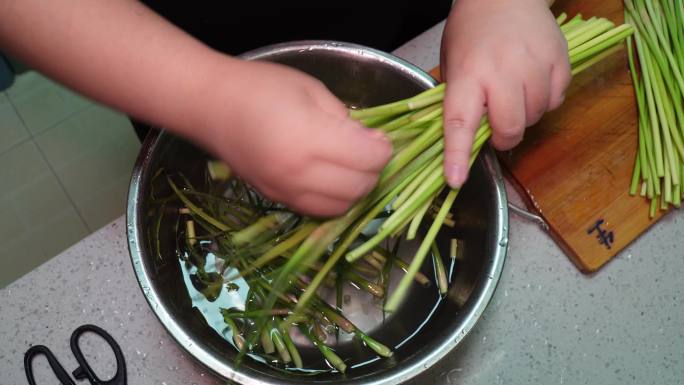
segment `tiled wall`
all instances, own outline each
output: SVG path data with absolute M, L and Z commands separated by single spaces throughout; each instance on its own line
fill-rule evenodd
M 140 144 L 127 117 L 84 98 L 34 72 L 28 72 L 17 77 L 15 83 L 7 90 L 0 92 L 0 235 L 3 241 L 0 250 L 0 288 L 124 213 L 127 189 L 131 171 Z

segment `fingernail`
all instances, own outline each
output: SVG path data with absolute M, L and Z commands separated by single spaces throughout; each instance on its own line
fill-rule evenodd
M 446 176 L 448 184 L 453 188 L 460 188 L 466 180 L 468 170 L 465 166 L 453 164 L 447 168 L 446 172 Z
M 383 131 L 374 129 L 367 129 L 366 132 L 369 137 L 375 140 L 389 141 L 389 140 Z

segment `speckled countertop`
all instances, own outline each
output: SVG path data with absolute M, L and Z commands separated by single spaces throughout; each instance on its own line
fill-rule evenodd
M 511 215 L 508 258 L 497 291 L 479 323 L 458 349 L 411 384 L 684 384 L 684 216 L 677 212 L 667 216 L 594 276 L 580 274 L 548 236 L 538 226 Z M 218 384 L 223 383 L 187 357 L 167 334 L 150 310 L 135 280 L 127 249 L 124 218 L 120 218 L 0 291 L 0 385 L 24 384 L 23 353 L 32 344 L 44 344 L 50 347 L 69 371 L 77 366 L 69 350 L 69 337 L 76 327 L 85 323 L 94 323 L 108 330 L 120 342 L 127 360 L 129 384 Z M 440 24 L 401 48 L 395 53 L 428 70 L 437 64 Z M 113 373 L 113 355 L 92 339 L 87 339 L 84 348 L 97 369 Z M 36 364 L 37 377 L 47 384 L 55 383 L 44 361 Z

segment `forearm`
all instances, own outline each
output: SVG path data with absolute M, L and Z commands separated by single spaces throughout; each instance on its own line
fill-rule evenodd
M 144 120 L 185 132 L 200 124 L 192 117 L 202 115 L 190 111 L 201 107 L 194 104 L 212 83 L 207 80 L 218 62 L 224 65 L 232 60 L 213 51 L 135 1 L 87 0 L 5 0 L 0 3 L 0 46 L 49 76 L 93 98 Z

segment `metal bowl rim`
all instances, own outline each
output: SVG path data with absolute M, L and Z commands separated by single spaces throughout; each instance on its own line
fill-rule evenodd
M 160 299 L 162 295 L 155 288 L 147 272 L 143 257 L 141 224 L 142 216 L 138 211 L 138 202 L 142 200 L 141 180 L 150 163 L 163 132 L 152 132 L 144 141 L 134 167 L 129 188 L 127 208 L 127 234 L 129 251 L 134 270 L 139 284 L 148 303 L 156 316 L 167 331 L 190 356 L 223 378 L 247 385 L 256 384 L 280 384 L 275 378 L 261 375 L 256 378 L 230 366 L 202 349 L 173 317 Z M 469 313 L 464 315 L 464 322 L 452 331 L 436 349 L 424 355 L 410 365 L 404 366 L 398 365 L 377 378 L 373 375 L 366 377 L 364 382 L 379 385 L 390 385 L 406 381 L 418 375 L 436 363 L 452 350 L 469 333 L 480 318 L 492 297 L 501 275 L 507 252 L 507 242 L 501 242 L 492 250 L 491 261 L 484 273 L 487 280 Z M 418 67 L 390 54 L 370 48 L 355 44 L 332 41 L 309 40 L 271 45 L 248 52 L 241 56 L 243 59 L 255 60 L 277 52 L 286 52 L 296 50 L 323 49 L 356 54 L 360 53 L 385 62 L 409 74 L 429 87 L 434 87 L 437 83 L 432 77 Z M 483 150 L 485 167 L 493 181 L 496 204 L 495 209 L 499 214 L 492 226 L 495 233 L 502 240 L 508 240 L 508 222 L 507 197 L 500 168 L 494 151 L 487 147 Z

